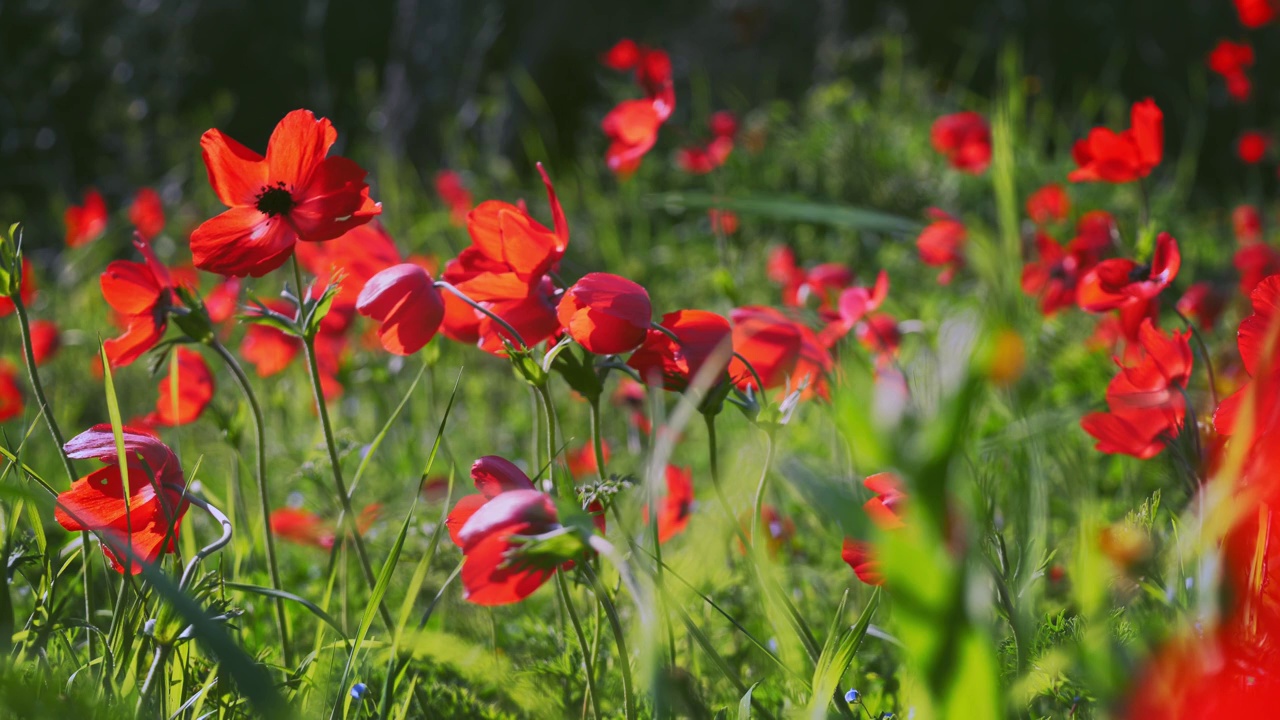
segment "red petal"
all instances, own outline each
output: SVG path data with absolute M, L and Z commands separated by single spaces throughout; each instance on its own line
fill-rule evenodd
M 248 275 L 260 277 L 283 265 L 292 253 L 296 238 L 295 231 L 278 217 L 271 218 L 252 207 L 235 207 L 201 224 L 191 235 L 190 244 L 194 264 L 197 268 L 213 273 L 242 277 Z
M 301 109 L 290 112 L 278 123 L 269 140 L 266 158 L 271 183 L 283 182 L 289 190 L 294 191 L 307 184 L 336 139 L 337 133 L 327 118 L 317 119 L 310 110 Z
M 202 152 L 210 183 L 215 193 L 224 204 L 230 207 L 255 205 L 257 196 L 268 183 L 268 168 L 262 156 L 242 145 L 217 129 L 210 129 L 201 136 Z

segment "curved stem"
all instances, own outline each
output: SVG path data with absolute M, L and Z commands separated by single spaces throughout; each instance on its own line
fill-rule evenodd
M 586 674 L 587 690 L 592 708 L 594 717 L 598 719 L 602 718 L 599 705 L 599 699 L 594 677 L 593 657 L 576 610 L 573 604 L 563 572 L 556 572 L 555 575 L 558 592 L 569 616 L 583 656 L 584 667 Z
M 635 697 L 630 666 L 630 656 L 627 648 L 625 632 L 617 611 L 606 589 L 596 573 L 585 563 L 582 570 L 589 578 L 598 601 L 605 613 L 614 635 L 619 657 L 619 665 L 622 677 L 625 717 L 629 720 L 633 720 L 637 717 Z
M 756 383 L 757 392 L 762 393 L 764 392 L 764 385 L 760 375 L 758 373 L 751 362 L 750 362 L 737 351 L 733 351 L 733 357 L 737 359 L 745 365 Z
M 260 405 L 247 376 L 237 360 L 216 337 L 212 337 L 207 343 L 223 361 L 235 378 L 250 408 L 255 428 L 256 444 L 255 477 L 262 517 L 262 524 L 269 575 L 273 590 L 283 591 L 276 557 L 274 536 L 270 524 L 271 510 L 266 479 L 266 464 L 265 419 Z M 292 666 L 292 654 L 288 635 L 286 611 L 283 598 L 275 597 L 274 602 L 277 628 L 281 638 L 282 658 L 286 666 Z
M 503 327 L 522 348 L 529 347 L 518 331 L 506 321 L 468 296 L 450 283 L 438 279 L 434 284 L 438 288 L 442 288 L 459 298 L 476 310 L 482 313 Z
M 153 659 L 140 692 L 136 710 L 138 717 L 142 717 L 142 712 L 158 677 L 161 673 L 171 650 L 171 646 L 164 644 L 159 644 L 156 649 Z
M 732 506 L 724 492 L 720 479 L 715 421 L 715 417 L 711 415 L 703 415 L 707 427 L 709 452 L 709 465 L 712 484 L 719 502 L 744 551 L 751 547 L 751 542 L 733 512 Z
M 217 540 L 202 548 L 190 559 L 180 579 L 179 584 L 180 589 L 186 588 L 195 569 L 202 560 L 219 551 L 231 541 L 233 534 L 233 526 L 227 517 L 221 510 L 210 504 L 203 498 L 196 495 L 188 494 L 187 499 L 189 503 L 206 511 L 222 526 L 222 534 Z
M 774 449 L 773 437 L 771 432 L 766 431 L 766 454 L 755 494 L 753 508 L 752 537 L 752 547 L 756 548 L 761 537 L 763 499 Z
M 302 338 L 315 402 L 330 461 L 335 490 L 341 504 L 343 523 L 355 549 L 368 589 L 372 592 L 376 584 L 376 578 L 352 508 L 349 495 L 343 477 L 334 434 L 322 388 L 314 342 L 314 338 L 308 337 L 304 334 Z M 386 628 L 394 633 L 395 623 L 384 602 L 379 599 L 378 610 Z M 301 271 L 296 256 L 292 261 L 294 275 L 300 297 L 304 296 Z

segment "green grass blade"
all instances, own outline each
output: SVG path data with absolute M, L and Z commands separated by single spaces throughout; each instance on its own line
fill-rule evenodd
M 319 619 L 337 631 L 343 639 L 347 639 L 342 627 L 335 618 L 314 603 L 302 597 L 288 592 L 251 584 L 226 581 L 223 585 L 229 589 L 289 600 L 303 606 Z

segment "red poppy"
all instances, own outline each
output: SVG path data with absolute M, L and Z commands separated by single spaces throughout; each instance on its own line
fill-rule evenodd
M 694 506 L 694 494 L 691 471 L 687 468 L 682 468 L 668 464 L 665 470 L 666 493 L 659 504 L 657 519 L 657 532 L 659 543 L 664 544 L 673 537 L 684 531 Z M 649 521 L 649 509 L 647 505 L 642 510 L 642 519 L 647 527 Z
M 1071 153 L 1079 168 L 1069 173 L 1068 178 L 1073 182 L 1104 181 L 1114 183 L 1126 183 L 1144 178 L 1161 162 L 1163 151 L 1163 114 L 1152 99 L 1146 99 L 1133 104 L 1131 111 L 1130 128 L 1118 133 L 1104 127 L 1094 127 L 1087 137 L 1076 142 Z
M 781 245 L 771 248 L 768 254 L 766 264 L 766 275 L 771 281 L 784 287 L 797 286 L 804 281 L 804 270 L 798 266 L 794 252 L 789 246 Z
M 1240 276 L 1239 290 L 1241 294 L 1248 297 L 1263 279 L 1280 272 L 1280 251 L 1268 245 L 1258 242 L 1239 248 L 1233 256 L 1233 263 Z
M 215 387 L 213 374 L 199 352 L 181 346 L 176 351 L 178 385 L 175 392 L 172 382 L 173 375 L 166 373 L 159 383 L 159 395 L 156 406 L 158 422 L 163 425 L 174 426 L 191 423 L 198 419 L 213 398 Z
M 1026 203 L 1026 211 L 1032 222 L 1038 225 L 1046 225 L 1065 221 L 1070 209 L 1070 199 L 1064 187 L 1057 183 L 1049 183 L 1031 194 Z
M 144 563 L 154 564 L 164 552 L 173 552 L 188 502 L 184 499 L 186 482 L 178 459 L 171 450 L 153 435 L 127 426 L 121 428 L 128 469 L 129 493 L 126 499 L 112 426 L 101 423 L 70 440 L 64 447 L 67 456 L 76 459 L 96 458 L 107 465 L 72 483 L 70 489 L 59 494 L 54 519 L 68 531 L 98 531 L 104 536 L 103 550 L 116 572 L 138 574 L 142 568 L 128 557 L 120 558 L 124 547 Z
M 375 274 L 402 262 L 401 255 L 393 240 L 381 224 L 375 220 L 351 229 L 338 238 L 329 241 L 298 244 L 296 249 L 298 262 L 309 272 L 316 276 L 313 293 L 317 295 L 334 280 L 341 277 L 338 293 L 334 300 L 334 308 L 353 310 L 363 288 Z
M 866 542 L 845 538 L 843 542 L 841 557 L 851 567 L 860 581 L 866 584 L 879 586 L 884 584 L 884 579 L 879 567 L 879 561 L 875 559 L 873 546 Z
M 827 319 L 833 319 L 837 314 L 835 310 L 837 299 L 842 291 L 852 285 L 855 275 L 846 265 L 839 263 L 822 263 L 805 272 L 802 282 L 796 287 L 794 301 L 797 306 L 808 305 L 812 299 L 817 298 L 817 311 Z
M 275 510 L 271 513 L 269 521 L 272 532 L 281 539 L 298 544 L 314 546 L 325 549 L 331 549 L 335 542 L 336 536 L 331 526 L 318 516 L 305 510 L 285 507 Z
M 481 319 L 483 315 L 451 292 L 446 291 L 441 293 L 444 311 L 440 332 L 453 341 L 469 345 L 476 344 L 480 338 L 479 328 Z M 450 267 L 457 261 L 451 261 L 446 266 L 445 272 L 447 277 Z
M 1244 27 L 1252 29 L 1261 27 L 1271 22 L 1276 16 L 1277 8 L 1275 0 L 1233 0 L 1241 23 Z
M 36 365 L 40 366 L 44 364 L 56 354 L 60 347 L 60 332 L 55 322 L 43 320 L 35 320 L 30 323 L 30 336 L 32 352 Z
M 422 267 L 410 263 L 403 263 L 382 271 L 372 277 L 360 292 L 356 308 L 360 313 L 381 323 L 379 337 L 386 351 L 399 355 L 410 355 L 422 349 L 434 336 L 443 321 L 445 310 L 443 300 L 432 279 Z
M 593 444 L 588 443 L 565 455 L 565 462 L 571 475 L 575 477 L 582 477 L 599 472 Z M 601 452 L 606 463 L 610 460 L 611 452 L 608 442 L 601 440 Z
M 1251 82 L 1245 71 L 1254 64 L 1255 57 L 1253 48 L 1247 43 L 1236 43 L 1225 39 L 1219 41 L 1207 58 L 1208 67 L 1225 79 L 1229 95 L 1239 101 L 1247 100 L 1251 92 Z
M 535 345 L 555 335 L 561 327 L 552 300 L 550 279 L 545 279 L 542 291 L 518 300 L 497 301 L 484 303 L 488 310 L 511 325 L 529 345 Z M 477 327 L 480 349 L 493 354 L 501 355 L 505 353 L 504 340 L 513 344 L 518 343 L 507 330 L 487 315 L 481 315 Z
M 23 413 L 25 407 L 17 370 L 14 365 L 6 360 L 0 359 L 0 422 L 4 422 L 19 416 Z
M 758 306 L 736 308 L 731 314 L 733 351 L 750 364 L 750 368 L 736 356 L 730 362 L 729 371 L 735 385 L 744 391 L 757 385 L 756 374 L 764 388 L 755 387 L 756 391 L 783 386 L 789 379 L 799 360 L 803 339 L 797 325 L 773 308 Z
M 1227 625 L 1173 640 L 1160 648 L 1142 671 L 1126 708 L 1124 717 L 1133 720 L 1160 718 L 1167 720 L 1191 720 L 1195 718 L 1232 718 L 1238 720 L 1264 720 L 1275 716 L 1275 708 L 1280 702 L 1280 684 L 1276 680 L 1276 670 L 1280 667 L 1272 651 L 1259 639 L 1274 635 L 1274 630 L 1249 630 L 1241 620 L 1232 620 Z
M 216 324 L 221 324 L 233 318 L 239 308 L 241 283 L 239 278 L 227 277 L 222 279 L 204 299 L 206 308 L 212 322 Z
M 990 163 L 992 153 L 990 128 L 985 118 L 976 112 L 966 111 L 939 117 L 934 123 L 931 129 L 931 141 L 935 150 L 946 157 L 954 168 L 972 174 L 981 174 L 986 170 Z
M 157 259 L 148 244 L 136 239 L 133 246 L 143 255 L 145 262 L 117 260 L 110 263 L 99 278 L 104 299 L 119 315 L 125 327 L 125 333 L 119 337 L 106 340 L 103 345 L 112 367 L 128 365 L 154 346 L 166 331 L 169 310 L 173 303 L 173 283 L 168 271 Z
M 868 316 L 856 326 L 855 334 L 860 343 L 871 353 L 887 357 L 896 354 L 900 344 L 902 335 L 897 319 L 885 313 L 877 313 Z
M 1109 384 L 1106 395 L 1109 412 L 1088 414 L 1082 421 L 1083 429 L 1098 440 L 1096 447 L 1100 452 L 1128 454 L 1145 460 L 1160 453 L 1168 441 L 1177 435 L 1182 426 L 1185 414 L 1185 403 L 1182 392 L 1191 374 L 1192 355 L 1188 342 L 1190 331 L 1164 336 L 1148 318 L 1142 324 L 1139 335 L 1144 355 L 1135 366 L 1123 366 Z
M 1149 264 L 1140 264 L 1130 259 L 1116 258 L 1102 261 L 1085 274 L 1081 281 L 1078 294 L 1078 302 L 1081 308 L 1090 312 L 1100 312 L 1120 307 L 1134 300 L 1149 300 L 1154 298 L 1168 286 L 1176 276 L 1180 267 L 1181 258 L 1177 242 L 1168 232 L 1162 232 L 1157 237 L 1155 251 Z
M 474 204 L 472 195 L 463 182 L 460 174 L 451 170 L 441 170 L 435 174 L 434 183 L 437 194 L 444 203 L 449 207 L 451 220 L 455 225 L 462 226 L 466 224 L 467 216 Z
M 1256 164 L 1261 162 L 1269 148 L 1270 142 L 1268 137 L 1263 133 L 1256 131 L 1249 131 L 1242 134 L 1237 143 L 1237 154 L 1241 161 L 1247 164 Z
M 1076 304 L 1077 287 L 1081 274 L 1089 268 L 1092 262 L 1091 256 L 1074 242 L 1065 249 L 1049 235 L 1039 232 L 1035 239 L 1039 259 L 1025 264 L 1020 284 L 1027 295 L 1039 298 L 1042 313 L 1047 317 L 1062 309 Z
M 267 377 L 277 374 L 286 368 L 301 349 L 300 339 L 289 335 L 274 327 L 258 323 L 250 323 L 240 344 L 240 353 L 244 360 L 255 366 L 258 377 Z M 295 309 L 286 300 L 267 300 L 263 304 L 270 310 L 291 317 Z M 249 315 L 259 314 L 255 306 L 247 309 Z
M 644 385 L 629 378 L 624 378 L 618 385 L 612 396 L 612 402 L 628 410 L 628 422 L 631 430 L 647 435 L 651 432 L 652 428 L 645 411 L 648 395 Z M 638 450 L 638 439 L 633 435 L 628 439 L 633 445 L 633 450 Z
M 1176 304 L 1177 310 L 1186 317 L 1196 320 L 1201 329 L 1205 331 L 1212 331 L 1225 308 L 1227 299 L 1224 293 L 1212 284 L 1205 282 L 1198 282 L 1189 287 Z
M 601 128 L 611 143 L 606 151 L 606 161 L 610 170 L 624 178 L 637 170 L 643 157 L 656 143 L 658 131 L 664 119 L 653 101 L 645 99 L 623 100 L 603 118 Z
M 586 275 L 565 291 L 559 303 L 557 314 L 560 324 L 571 337 L 590 352 L 603 355 L 625 353 L 638 347 L 644 340 L 650 328 L 652 309 L 647 291 L 637 283 L 615 275 L 597 272 Z
M 889 289 L 889 279 L 887 273 L 882 270 L 878 273 L 876 281 L 872 287 L 851 287 L 844 290 L 839 296 L 834 313 L 828 323 L 819 336 L 824 347 L 831 348 L 851 331 L 869 314 L 878 309 L 887 297 Z
M 144 187 L 137 192 L 129 209 L 128 213 L 129 219 L 135 229 L 143 238 L 148 241 L 161 233 L 165 225 L 165 218 L 162 201 L 158 193 L 153 189 Z
M 718 368 L 712 376 L 713 385 L 728 365 L 730 350 L 729 343 L 732 333 L 728 320 L 715 313 L 698 310 L 680 310 L 663 316 L 661 325 L 679 339 L 678 343 L 662 331 L 650 328 L 643 343 L 629 358 L 628 365 L 636 370 L 644 383 L 660 383 L 664 389 L 682 393 L 707 362 L 714 358 L 718 358 Z
M 709 141 L 706 145 L 681 148 L 677 155 L 677 164 L 681 170 L 691 174 L 707 174 L 724 164 L 731 153 L 733 148 L 733 140 L 728 137 L 716 137 Z
M 22 272 L 20 298 L 24 305 L 29 305 L 34 298 L 36 291 L 34 272 L 30 262 L 25 256 L 22 261 Z M 10 297 L 0 297 L 0 317 L 5 317 L 15 312 L 16 308 L 13 301 Z
M 622 72 L 633 70 L 639 65 L 641 58 L 641 47 L 633 40 L 625 38 L 620 40 L 600 57 L 600 62 L 612 70 Z
M 85 192 L 83 206 L 72 205 L 67 208 L 64 214 L 64 223 L 66 227 L 66 244 L 70 247 L 75 248 L 89 243 L 101 237 L 105 232 L 108 220 L 108 211 L 104 200 L 97 190 L 91 188 Z
M 727 210 L 713 209 L 708 209 L 708 217 L 710 224 L 712 233 L 723 233 L 726 235 L 733 235 L 739 230 L 739 220 L 737 215 L 731 211 Z
M 883 530 L 893 530 L 904 526 L 900 514 L 907 497 L 900 479 L 892 472 L 880 472 L 864 478 L 864 486 L 873 492 L 874 496 L 863 504 L 864 511 L 876 526 Z
M 194 265 L 203 270 L 226 275 L 259 277 L 281 266 L 292 255 L 295 243 L 331 240 L 381 213 L 381 205 L 370 200 L 364 170 L 346 157 L 325 157 L 338 136 L 328 119 L 318 119 L 308 110 L 295 110 L 284 117 L 272 133 L 265 158 L 215 129 L 207 130 L 200 141 L 211 186 L 229 210 L 201 224 L 190 237 Z
M 937 279 L 940 285 L 948 285 L 964 262 L 963 249 L 967 239 L 966 228 L 958 219 L 937 208 L 931 208 L 927 213 L 935 220 L 923 230 L 917 239 L 916 243 L 922 263 L 943 268 Z
M 1235 238 L 1239 244 L 1245 245 L 1257 242 L 1262 238 L 1262 219 L 1261 214 L 1255 205 L 1243 204 L 1234 208 L 1232 214 L 1232 225 Z
M 737 134 L 739 127 L 738 119 L 729 111 L 724 110 L 713 113 L 709 121 L 709 126 L 713 137 L 720 138 L 734 138 Z
M 1074 246 L 1093 255 L 1099 255 L 1115 243 L 1118 236 L 1118 229 L 1114 217 L 1108 212 L 1101 210 L 1094 210 L 1084 213 L 1078 220 L 1076 226 L 1076 237 L 1071 241 Z
M 1222 400 L 1214 415 L 1214 425 L 1219 435 L 1230 436 L 1235 434 L 1238 415 L 1249 398 L 1253 399 L 1254 420 L 1251 424 L 1255 435 L 1280 413 L 1280 392 L 1280 366 L 1274 359 L 1280 336 L 1280 275 L 1273 275 L 1259 282 L 1249 297 L 1253 312 L 1240 323 L 1237 335 L 1237 345 L 1244 368 L 1252 379 L 1233 394 Z

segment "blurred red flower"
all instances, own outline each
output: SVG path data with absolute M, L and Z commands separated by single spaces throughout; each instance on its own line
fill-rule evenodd
M 72 248 L 80 247 L 101 237 L 105 232 L 108 220 L 108 212 L 104 199 L 96 189 L 90 188 L 85 192 L 83 205 L 69 205 L 64 214 L 64 222 L 66 229 L 66 245 Z
M 24 305 L 29 305 L 34 298 L 36 291 L 35 277 L 30 261 L 25 256 L 22 261 L 21 288 L 19 296 Z M 0 297 L 0 317 L 5 317 L 15 312 L 16 308 L 13 301 L 10 297 Z
M 641 57 L 641 48 L 634 40 L 623 38 L 602 55 L 600 59 L 601 63 L 610 69 L 621 72 L 633 70 L 639 65 Z
M 23 413 L 25 407 L 21 388 L 19 381 L 17 368 L 7 360 L 0 359 L 0 422 L 4 422 L 19 416 Z
M 1207 63 L 1210 69 L 1224 78 L 1228 92 L 1233 98 L 1239 101 L 1247 100 L 1251 93 L 1251 82 L 1245 70 L 1253 65 L 1255 57 L 1253 48 L 1247 43 L 1238 43 L 1221 39 L 1208 56 Z
M 61 341 L 59 328 L 53 321 L 41 320 L 33 320 L 30 324 L 30 336 L 32 351 L 36 365 L 40 366 L 52 359 L 59 349 Z
M 172 384 L 173 377 L 168 371 L 168 365 L 164 366 L 166 372 L 159 384 L 159 395 L 156 405 L 157 423 L 169 426 L 176 426 L 191 423 L 198 419 L 214 396 L 215 386 L 213 375 L 200 353 L 185 347 L 178 347 L 175 351 L 178 384 L 175 389 Z
M 1259 241 L 1237 249 L 1233 257 L 1233 263 L 1240 276 L 1239 290 L 1241 295 L 1248 297 L 1263 279 L 1280 272 L 1280 251 Z
M 1046 233 L 1038 232 L 1035 239 L 1038 256 L 1037 261 L 1029 262 L 1024 266 L 1021 281 L 1022 290 L 1028 295 L 1039 299 L 1042 314 L 1048 318 L 1062 308 L 1076 305 L 1077 286 L 1081 275 L 1091 267 L 1093 262 L 1092 255 L 1076 240 L 1064 248 Z
M 1277 9 L 1275 0 L 1233 0 L 1241 23 L 1244 27 L 1252 29 L 1264 26 L 1269 23 L 1275 18 Z
M 575 478 L 598 473 L 598 465 L 594 451 L 594 446 L 590 442 L 582 445 L 574 451 L 565 454 L 565 463 L 571 475 Z M 611 451 L 607 441 L 601 440 L 601 453 L 605 462 L 609 462 Z
M 731 211 L 727 210 L 713 209 L 708 209 L 708 217 L 713 234 L 722 232 L 726 235 L 733 235 L 739 230 L 739 219 L 737 215 Z
M 782 386 L 788 381 L 799 360 L 803 339 L 796 324 L 777 310 L 760 305 L 734 309 L 731 314 L 733 351 L 737 354 L 730 362 L 729 369 L 732 380 L 740 390 L 746 391 L 748 387 L 754 387 L 757 392 Z M 762 382 L 764 387 L 755 387 Z M 760 377 L 757 384 L 756 373 Z
M 220 200 L 231 209 L 201 224 L 190 237 L 194 265 L 203 270 L 226 275 L 259 277 L 281 266 L 292 254 L 296 243 L 330 240 L 380 214 L 382 206 L 370 199 L 364 170 L 352 161 L 339 156 L 325 157 L 338 136 L 328 119 L 318 119 L 308 110 L 295 110 L 284 117 L 272 133 L 265 158 L 215 129 L 206 131 L 200 140 L 210 183 Z
M 634 99 L 622 101 L 603 118 L 600 128 L 611 142 L 606 151 L 606 161 L 610 170 L 622 177 L 628 176 L 637 170 L 643 157 L 656 143 L 658 131 L 664 120 L 660 112 L 651 100 Z
M 900 514 L 907 497 L 901 481 L 893 472 L 882 472 L 865 477 L 863 485 L 875 495 L 863 505 L 864 511 L 876 526 L 883 530 L 893 530 L 904 526 Z
M 377 219 L 351 229 L 336 239 L 320 242 L 301 243 L 296 248 L 298 262 L 309 272 L 316 276 L 312 294 L 317 296 L 332 282 L 341 277 L 339 290 L 333 307 L 349 311 L 353 309 L 363 288 L 375 274 L 402 262 L 401 255 L 392 238 Z
M 442 323 L 445 312 L 444 303 L 429 274 L 417 264 L 403 263 L 386 269 L 370 278 L 359 295 L 356 307 L 361 314 L 380 322 L 379 338 L 386 351 L 399 355 L 408 355 L 418 352 L 433 338 Z
M 1064 221 L 1070 211 L 1070 199 L 1064 187 L 1057 183 L 1051 183 L 1042 187 L 1030 195 L 1026 203 L 1026 212 L 1033 223 L 1041 226 Z
M 1177 242 L 1168 232 L 1162 232 L 1157 237 L 1155 251 L 1149 264 L 1141 264 L 1127 258 L 1115 258 L 1101 261 L 1084 275 L 1079 286 L 1078 303 L 1082 309 L 1091 312 L 1100 312 L 1120 307 L 1133 300 L 1149 300 L 1154 298 L 1168 286 L 1176 276 L 1181 264 L 1181 258 Z
M 1241 161 L 1247 164 L 1256 164 L 1262 161 L 1270 147 L 1270 140 L 1265 134 L 1257 131 L 1247 131 L 1241 135 L 1237 142 L 1237 154 Z
M 1185 316 L 1195 320 L 1201 329 L 1207 332 L 1212 331 L 1226 306 L 1227 298 L 1225 293 L 1211 283 L 1205 282 L 1198 282 L 1189 287 L 1176 303 L 1176 309 Z
M 638 347 L 645 339 L 650 327 L 652 308 L 648 293 L 641 285 L 613 274 L 595 272 L 586 275 L 565 291 L 560 301 L 557 314 L 560 324 L 571 337 L 590 352 L 602 355 L 625 353 Z
M 168 271 L 156 258 L 149 245 L 141 240 L 134 240 L 134 247 L 143 255 L 145 262 L 117 260 L 110 263 L 99 278 L 104 298 L 110 307 L 118 313 L 126 328 L 124 335 L 106 340 L 103 345 L 112 368 L 130 364 L 157 343 L 166 330 L 169 311 L 173 303 L 173 283 Z
M 691 471 L 687 468 L 682 468 L 668 464 L 664 474 L 666 491 L 659 504 L 657 519 L 658 542 L 664 544 L 673 537 L 685 530 L 694 506 L 694 494 Z M 649 509 L 647 505 L 642 508 L 642 520 L 647 527 L 649 521 Z
M 145 240 L 149 241 L 163 231 L 165 224 L 165 216 L 161 199 L 158 193 L 153 189 L 145 187 L 138 191 L 133 200 L 128 211 L 129 219 L 134 228 Z
M 1146 99 L 1133 104 L 1131 111 L 1130 128 L 1118 133 L 1106 127 L 1094 127 L 1086 138 L 1077 141 L 1071 151 L 1078 168 L 1067 175 L 1072 182 L 1104 181 L 1114 183 L 1127 183 L 1145 178 L 1161 161 L 1163 152 L 1163 114 L 1153 100 Z
M 869 585 L 883 585 L 884 578 L 879 569 L 879 562 L 875 559 L 873 546 L 869 543 L 848 538 L 843 541 L 841 557 L 848 564 L 860 581 Z
M 718 359 L 718 367 L 712 377 L 714 385 L 727 367 L 731 351 L 731 329 L 728 320 L 716 313 L 698 310 L 680 310 L 663 316 L 660 325 L 678 338 L 678 342 L 660 330 L 649 329 L 643 343 L 630 357 L 627 364 L 635 369 L 645 383 L 660 383 L 664 389 L 682 393 L 693 378 L 709 360 Z
M 992 154 L 990 129 L 985 118 L 976 112 L 966 111 L 939 117 L 931 127 L 931 142 L 935 150 L 946 157 L 954 168 L 972 174 L 982 174 L 990 164 Z
M 277 328 L 258 323 L 250 323 L 241 342 L 240 353 L 244 360 L 253 365 L 259 377 L 269 377 L 284 370 L 301 349 L 300 340 L 285 333 Z M 267 309 L 291 317 L 294 313 L 294 307 L 282 299 L 272 299 L 262 303 Z M 249 317 L 260 313 L 255 306 L 251 306 L 245 311 Z
M 1250 295 L 1252 314 L 1241 321 L 1237 335 L 1237 346 L 1245 370 L 1252 379 L 1233 394 L 1222 400 L 1214 415 L 1214 425 L 1219 435 L 1230 436 L 1235 434 L 1237 419 L 1248 398 L 1253 397 L 1254 421 L 1248 425 L 1255 434 L 1268 425 L 1267 421 L 1280 415 L 1280 395 L 1276 391 L 1280 386 L 1280 364 L 1275 361 L 1276 351 L 1280 346 L 1280 275 L 1273 275 L 1259 282 Z M 1269 393 L 1259 389 L 1267 388 Z
M 1242 245 L 1254 243 L 1260 240 L 1262 236 L 1262 219 L 1261 214 L 1256 206 L 1248 204 L 1241 204 L 1234 208 L 1232 214 L 1232 223 L 1234 235 L 1238 243 Z
M 437 194 L 445 204 L 449 207 L 451 219 L 455 225 L 462 226 L 466 224 L 467 216 L 474 205 L 472 195 L 465 185 L 460 174 L 451 170 L 441 170 L 435 174 L 434 183 Z
M 957 219 L 939 208 L 931 208 L 927 213 L 935 220 L 924 229 L 918 237 L 916 243 L 921 260 L 927 265 L 944 268 L 937 278 L 939 285 L 948 285 L 958 270 L 964 263 L 963 248 L 967 239 L 966 227 Z

